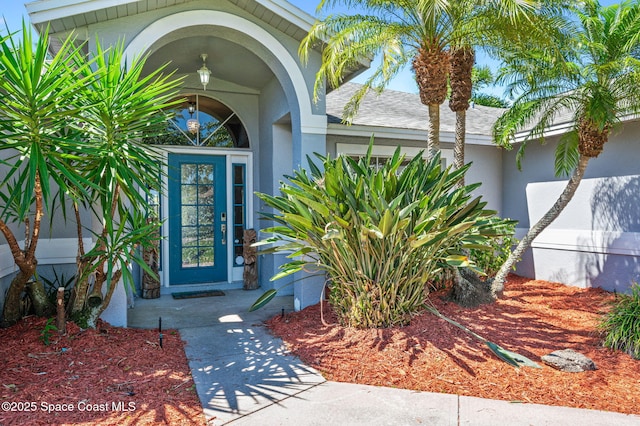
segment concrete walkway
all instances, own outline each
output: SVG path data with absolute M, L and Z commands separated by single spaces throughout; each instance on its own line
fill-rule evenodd
M 260 311 L 249 313 L 248 308 L 261 293 L 238 290 L 225 290 L 225 296 L 177 300 L 166 294 L 158 299 L 136 299 L 136 307 L 128 311 L 129 327 L 158 328 L 158 318 L 162 317 L 163 329 L 177 328 L 186 344 L 185 349 L 199 396 L 210 425 L 347 425 L 514 425 L 556 425 L 623 426 L 640 425 L 640 417 L 608 412 L 529 404 L 361 385 L 327 382 L 318 372 L 287 353 L 280 340 L 271 336 L 263 325 L 263 321 L 282 312 L 292 312 L 292 297 L 278 297 Z

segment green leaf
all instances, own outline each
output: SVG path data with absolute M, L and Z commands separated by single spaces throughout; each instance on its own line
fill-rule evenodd
M 281 271 L 270 278 L 270 281 L 275 281 L 282 278 L 286 277 L 302 270 L 303 268 L 309 262 L 303 261 L 293 261 L 288 263 L 287 263 L 280 266 Z
M 312 209 L 314 210 L 321 215 L 326 217 L 330 214 L 329 210 L 326 206 L 326 205 L 303 196 L 299 195 L 296 197 L 304 204 L 308 206 Z
M 576 132 L 571 132 L 561 137 L 555 152 L 555 172 L 556 176 L 569 176 L 573 170 L 577 167 L 579 159 L 579 149 L 578 151 L 579 140 Z
M 449 255 L 451 256 L 447 256 L 445 260 L 448 265 L 456 267 L 465 267 L 469 266 L 470 262 L 468 257 L 467 256 L 457 255 Z
M 389 209 L 385 210 L 385 211 L 381 220 L 378 227 L 381 232 L 383 237 L 385 237 L 391 233 L 392 228 L 394 224 L 394 218 L 390 210 Z
M 249 312 L 252 312 L 263 307 L 264 306 L 269 302 L 277 295 L 277 291 L 274 289 L 269 289 L 258 298 L 249 309 Z
M 536 368 L 541 368 L 541 366 L 536 363 L 528 358 L 522 355 L 509 351 L 494 343 L 489 341 L 485 341 L 485 343 L 491 350 L 494 354 L 504 361 L 516 367 L 525 366 Z
M 446 230 L 445 232 L 431 233 L 425 234 L 419 238 L 415 240 L 411 241 L 411 248 L 417 248 L 421 247 L 425 245 L 434 245 L 446 238 L 448 234 Z
M 485 203 L 470 194 L 478 185 L 468 185 L 456 190 L 455 186 L 469 167 L 454 171 L 450 168 L 443 170 L 438 158 L 428 162 L 418 155 L 400 170 L 401 156 L 397 153 L 379 169 L 370 168 L 367 156 L 356 159 L 341 156 L 335 159 L 317 155 L 322 162 L 311 173 L 300 168 L 287 178 L 289 182 L 280 186 L 281 197 L 257 194 L 274 213 L 262 212 L 262 217 L 279 225 L 268 230 L 275 232 L 275 247 L 266 252 L 274 254 L 287 253 L 289 258 L 299 260 L 282 266 L 273 279 L 288 277 L 313 267 L 326 276 L 331 286 L 331 303 L 336 305 L 345 323 L 365 327 L 376 327 L 405 323 L 412 313 L 424 308 L 424 282 L 440 268 L 446 267 L 447 256 L 458 252 L 464 244 L 482 245 L 487 239 L 479 234 L 492 228 L 491 213 L 484 210 Z M 374 305 L 371 300 L 371 283 L 379 288 L 383 299 Z M 472 259 L 449 257 L 450 262 L 473 267 Z M 307 274 L 300 273 L 300 280 Z
M 288 213 L 284 215 L 284 220 L 287 222 L 298 231 L 303 231 L 312 228 L 312 224 L 311 220 L 300 215 Z

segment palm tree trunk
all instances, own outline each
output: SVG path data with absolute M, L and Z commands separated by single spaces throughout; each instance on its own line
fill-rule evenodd
M 469 46 L 454 48 L 450 53 L 450 78 L 451 94 L 449 104 L 450 109 L 456 113 L 454 154 L 454 167 L 456 170 L 462 168 L 465 162 L 465 157 L 464 150 L 466 126 L 466 111 L 469 107 L 473 91 L 473 82 L 472 78 L 473 68 L 475 61 L 475 54 L 474 49 Z M 464 186 L 464 178 L 458 182 L 456 187 L 460 188 Z
M 428 109 L 429 119 L 427 125 L 427 148 L 428 158 L 430 159 L 440 152 L 440 144 L 439 140 L 440 126 L 440 104 L 429 104 Z
M 528 232 L 502 266 L 493 280 L 491 287 L 492 292 L 494 296 L 504 289 L 504 283 L 507 275 L 515 263 L 530 246 L 533 241 L 548 225 L 554 221 L 568 204 L 574 195 L 582 179 L 590 158 L 580 154 L 578 164 L 564 190 L 551 208 L 547 212 Z
M 447 83 L 449 63 L 449 52 L 443 50 L 436 40 L 432 40 L 428 43 L 419 49 L 417 55 L 413 60 L 412 65 L 416 78 L 416 82 L 419 88 L 419 93 L 422 103 L 428 107 L 428 111 L 429 119 L 427 125 L 427 152 L 430 159 L 440 152 L 440 145 L 439 141 L 440 131 L 440 106 L 446 98 L 447 92 Z
M 456 111 L 455 137 L 454 152 L 454 169 L 458 170 L 464 166 L 465 160 L 465 143 L 466 121 L 466 109 Z M 465 186 L 464 175 L 457 184 L 457 189 Z

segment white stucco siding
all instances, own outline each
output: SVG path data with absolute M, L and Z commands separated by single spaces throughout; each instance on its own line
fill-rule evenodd
M 323 95 L 315 103 L 313 99 L 313 86 L 317 67 L 320 62 L 320 54 L 315 51 L 311 53 L 308 66 L 302 65 L 298 56 L 299 40 L 281 32 L 259 18 L 239 7 L 224 1 L 215 2 L 200 0 L 163 8 L 116 19 L 105 14 L 102 21 L 91 25 L 78 27 L 75 32 L 81 37 L 88 39 L 90 50 L 95 50 L 95 40 L 96 34 L 105 47 L 124 39 L 127 44 L 127 54 L 129 58 L 151 49 L 156 50 L 172 40 L 171 33 L 177 31 L 200 26 L 211 28 L 224 32 L 229 39 L 236 39 L 239 44 L 253 50 L 273 71 L 286 89 L 290 98 L 291 109 L 299 110 L 301 127 L 304 133 L 326 134 L 325 104 Z M 240 37 L 228 34 L 239 33 Z
M 262 113 L 260 117 L 260 127 L 263 137 L 260 149 L 259 161 L 256 167 L 260 176 L 258 190 L 265 193 L 278 194 L 281 182 L 285 175 L 292 175 L 293 171 L 301 167 L 307 168 L 306 155 L 312 156 L 314 152 L 324 153 L 326 149 L 326 140 L 324 134 L 312 133 L 305 133 L 303 128 L 299 125 L 298 112 L 289 110 L 286 94 L 279 82 L 273 81 L 263 89 L 260 107 Z M 272 283 L 269 279 L 279 271 L 278 267 L 289 260 L 283 255 L 272 255 L 270 256 L 261 256 L 260 278 L 263 288 L 282 288 L 281 294 L 289 294 L 294 293 L 297 307 L 301 308 L 317 303 L 322 286 L 323 280 L 319 281 L 306 278 L 304 286 L 297 285 L 293 286 L 288 285 L 297 277 L 285 278 Z M 261 200 L 256 200 L 259 212 L 272 211 Z M 270 226 L 267 222 L 261 221 L 259 228 Z
M 640 203 L 640 175 L 630 175 L 584 179 L 570 202 L 557 219 L 536 238 L 532 245 L 533 266 L 536 278 L 563 282 L 567 284 L 582 287 L 600 286 L 608 290 L 626 291 L 632 282 L 637 282 L 640 278 L 640 212 L 637 207 Z M 527 199 L 531 224 L 541 218 L 565 187 L 565 181 L 532 183 L 527 186 Z
M 290 174 L 293 169 L 292 148 L 294 133 L 299 133 L 299 126 L 293 128 L 296 117 L 289 112 L 289 108 L 284 90 L 276 81 L 272 81 L 265 89 L 261 98 L 260 107 L 261 113 L 259 123 L 263 136 L 259 158 L 259 164 L 255 167 L 259 167 L 260 185 L 255 187 L 262 192 L 274 193 L 278 187 L 278 183 L 284 174 Z M 274 134 L 274 123 L 281 121 L 287 122 L 287 114 L 291 114 L 288 125 L 290 134 L 287 141 L 283 140 L 281 135 Z M 300 138 L 298 134 L 298 143 Z
M 484 201 L 487 201 L 487 209 L 496 210 L 500 215 L 503 203 L 502 184 L 502 151 L 494 146 L 472 145 L 465 145 L 465 162 L 473 162 L 465 178 L 465 184 L 471 184 L 479 182 L 482 184 L 474 193 L 482 196 Z
M 640 166 L 637 160 L 639 122 L 628 122 L 612 135 L 602 154 L 589 162 L 584 178 L 570 203 L 555 221 L 533 242 L 532 247 L 518 265 L 517 273 L 526 276 L 563 282 L 567 284 L 583 287 L 599 286 L 609 290 L 625 291 L 633 281 L 640 279 L 640 252 L 636 249 L 640 241 L 640 214 L 637 207 L 640 203 Z M 518 171 L 515 164 L 515 150 L 504 154 L 503 169 L 504 210 L 506 216 L 519 220 L 518 236 L 522 236 L 549 208 L 566 185 L 567 177 L 555 177 L 553 168 L 555 148 L 559 137 L 552 137 L 543 145 L 534 142 L 528 145 L 522 171 Z
M 325 151 L 327 122 L 323 95 L 315 103 L 313 96 L 315 73 L 320 61 L 320 53 L 313 51 L 309 60 L 310 67 L 303 66 L 298 56 L 298 46 L 302 36 L 298 27 L 306 22 L 296 20 L 285 28 L 283 22 L 290 14 L 286 11 L 276 11 L 277 16 L 266 18 L 256 9 L 256 15 L 229 2 L 197 0 L 122 17 L 105 16 L 97 23 L 79 28 L 78 32 L 89 40 L 89 51 L 95 51 L 95 37 L 97 33 L 103 48 L 125 40 L 127 62 L 141 54 L 151 54 L 147 67 L 159 66 L 170 60 L 179 73 L 187 77 L 182 89 L 183 94 L 191 96 L 196 94 L 217 99 L 237 114 L 247 130 L 250 140 L 250 148 L 257 160 L 252 167 L 254 188 L 258 191 L 271 193 L 278 190 L 278 182 L 300 165 L 305 166 L 306 155 Z M 195 70 L 182 55 L 182 49 L 175 46 L 194 47 L 186 42 L 190 39 L 207 54 L 207 43 L 210 44 L 209 66 L 213 69 L 212 81 L 205 93 L 197 81 Z M 277 263 L 263 262 L 261 275 L 267 288 L 270 284 L 268 279 L 277 269 Z M 219 68 L 216 76 L 216 60 L 227 64 L 226 73 Z M 254 64 L 253 73 L 242 73 Z M 255 205 L 259 209 L 259 202 L 254 198 Z
M 502 171 L 503 213 L 507 216 L 520 221 L 519 227 L 529 228 L 528 206 L 526 198 L 526 188 L 529 183 L 565 180 L 568 177 L 556 177 L 554 171 L 554 165 L 555 151 L 559 137 L 548 138 L 544 146 L 536 142 L 531 142 L 527 145 L 525 157 L 522 162 L 522 171 L 517 169 L 515 158 L 518 146 L 512 150 L 503 152 Z M 589 162 L 584 179 L 612 176 L 623 176 L 640 174 L 640 165 L 638 158 L 640 126 L 640 121 L 626 123 L 618 130 L 613 133 L 606 145 L 602 154 Z

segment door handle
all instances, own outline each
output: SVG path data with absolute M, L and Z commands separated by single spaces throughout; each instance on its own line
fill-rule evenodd
M 222 238 L 222 244 L 225 245 L 226 245 L 226 239 L 227 225 L 225 224 L 221 224 Z

